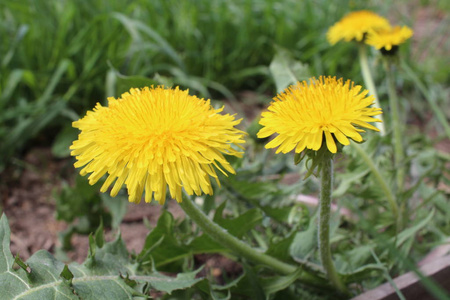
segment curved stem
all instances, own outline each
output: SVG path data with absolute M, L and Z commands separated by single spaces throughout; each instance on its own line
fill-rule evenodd
M 205 233 L 217 242 L 239 255 L 252 261 L 263 264 L 280 273 L 287 275 L 292 273 L 298 271 L 298 268 L 305 268 L 299 276 L 299 280 L 318 286 L 324 286 L 327 284 L 318 276 L 307 269 L 312 269 L 312 266 L 302 265 L 297 266 L 283 262 L 273 257 L 260 252 L 252 248 L 248 245 L 235 237 L 207 217 L 191 200 L 184 197 L 183 201 L 179 203 L 180 206 L 184 211 L 203 231 Z
M 389 204 L 393 214 L 396 221 L 396 231 L 399 232 L 401 223 L 398 205 L 394 197 L 392 192 L 384 178 L 372 160 L 366 152 L 362 149 L 360 145 L 355 143 L 349 144 L 357 151 L 360 156 L 364 161 L 371 171 L 374 176 L 376 181 L 377 181 L 379 186 L 384 193 Z
M 388 60 L 389 58 L 384 58 L 384 65 L 386 72 L 386 77 L 388 88 L 389 99 L 390 103 L 391 119 L 391 127 L 393 128 L 394 140 L 394 159 L 395 163 L 396 175 L 397 191 L 401 192 L 403 189 L 405 173 L 404 162 L 404 152 L 402 140 L 402 125 L 400 121 L 399 110 L 399 104 L 397 95 L 395 87 L 395 81 L 393 75 L 392 65 Z
M 367 47 L 364 43 L 359 43 L 359 58 L 361 69 L 362 74 L 365 85 L 368 90 L 370 95 L 374 96 L 374 106 L 377 108 L 381 108 L 376 89 L 370 70 L 367 55 Z M 383 119 L 383 115 L 376 116 L 383 122 L 378 122 L 374 125 L 380 130 L 381 137 L 385 135 L 385 128 Z
M 337 272 L 332 259 L 330 245 L 330 216 L 331 198 L 333 179 L 333 162 L 331 156 L 323 159 L 320 172 L 321 176 L 320 202 L 319 211 L 319 249 L 321 261 L 329 279 L 334 287 L 342 293 L 346 293 L 347 289 L 343 284 Z

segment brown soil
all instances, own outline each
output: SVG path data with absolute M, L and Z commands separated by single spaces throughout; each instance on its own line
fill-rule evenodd
M 25 260 L 38 250 L 43 249 L 53 253 L 58 245 L 58 233 L 67 228 L 67 223 L 55 220 L 55 201 L 54 197 L 57 193 L 63 179 L 69 181 L 75 172 L 70 159 L 59 160 L 52 157 L 51 152 L 48 148 L 33 148 L 25 157 L 21 167 L 13 166 L 1 175 L 0 193 L 3 212 L 8 218 L 11 229 L 11 250 L 13 254 L 19 253 L 21 258 Z M 140 204 L 130 204 L 126 215 L 120 227 L 120 231 L 129 251 L 140 252 L 143 246 L 146 237 L 150 230 L 142 223 L 145 217 L 152 226 L 156 225 L 161 209 L 160 205 L 142 203 Z M 88 237 L 84 235 L 74 235 L 72 239 L 73 250 L 68 253 L 69 258 L 75 261 L 82 262 L 86 258 L 88 247 Z M 169 203 L 169 209 L 175 218 L 184 218 L 183 212 L 178 206 Z M 106 231 L 106 240 L 112 240 L 115 232 Z

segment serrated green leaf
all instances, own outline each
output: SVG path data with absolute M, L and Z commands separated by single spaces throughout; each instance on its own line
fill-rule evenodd
M 0 289 L 2 292 L 0 295 L 0 300 L 8 300 L 12 299 L 23 291 L 26 291 L 29 286 L 27 282 L 27 278 L 25 270 L 20 269 L 16 271 L 12 268 L 14 262 L 14 258 L 10 251 L 10 231 L 7 219 L 4 213 L 0 219 L 0 240 L 1 244 L 0 259 Z
M 14 260 L 9 248 L 10 238 L 10 231 L 6 216 L 2 216 L 0 220 L 0 239 L 1 243 L 0 270 L 0 300 L 31 300 L 52 299 L 56 300 L 69 299 L 97 300 L 108 299 L 134 299 L 134 295 L 145 297 L 143 293 L 145 284 L 155 290 L 170 293 L 175 290 L 192 287 L 203 278 L 195 278 L 199 270 L 193 272 L 181 273 L 174 277 L 167 276 L 156 272 L 149 274 L 137 275 L 137 264 L 133 262 L 120 236 L 112 242 L 104 244 L 101 248 L 94 241 L 92 245 L 95 255 L 95 264 L 85 263 L 81 265 L 77 263 L 72 263 L 68 266 L 57 260 L 45 250 L 41 250 L 32 255 L 26 264 L 32 271 L 28 274 L 21 268 L 16 271 L 12 268 Z
M 231 251 L 229 249 L 223 246 L 215 241 L 207 235 L 204 234 L 198 237 L 197 237 L 191 241 L 188 245 L 192 252 L 193 253 L 210 253 L 227 252 Z
M 0 259 L 0 300 L 37 299 L 80 299 L 73 294 L 73 290 L 61 280 L 59 275 L 63 270 L 65 265 L 61 262 L 57 261 L 51 254 L 44 250 L 37 251 L 27 262 L 27 265 L 31 271 L 28 275 L 24 270 L 20 269 L 15 272 L 12 268 L 12 255 L 9 249 L 9 238 L 10 232 L 6 217 L 4 215 L 1 219 L 0 230 L 0 238 L 2 242 L 2 251 L 3 255 Z
M 150 261 L 150 256 L 152 257 L 157 267 L 159 267 L 184 258 L 189 253 L 189 249 L 181 244 L 178 239 L 174 234 L 173 228 L 174 224 L 173 216 L 167 210 L 163 210 L 158 220 L 156 227 L 151 231 L 147 237 L 143 248 L 138 258 L 141 263 L 145 263 L 146 261 Z M 149 251 L 157 242 L 160 245 Z M 163 241 L 160 241 L 162 237 L 164 237 Z
M 398 234 L 396 242 L 396 247 L 400 247 L 407 239 L 414 237 L 414 236 L 417 232 L 428 224 L 432 219 L 436 210 L 432 209 L 428 216 L 424 219 L 413 226 L 404 230 L 400 233 Z
M 103 219 L 100 220 L 100 224 L 99 226 L 96 230 L 94 234 L 94 239 L 96 244 L 98 248 L 102 248 L 104 244 L 105 243 L 103 229 L 104 231 L 103 224 Z
M 251 209 L 240 215 L 236 218 L 232 219 L 227 219 L 222 217 L 224 208 L 225 208 L 226 202 L 223 202 L 217 209 L 215 213 L 214 220 L 216 223 L 224 228 L 230 233 L 241 239 L 243 235 L 260 223 L 263 217 L 259 209 Z
M 74 276 L 70 270 L 69 269 L 67 265 L 65 265 L 63 270 L 60 275 L 60 277 L 64 278 L 66 280 L 71 282 Z
M 244 273 L 237 278 L 223 285 L 212 284 L 211 282 L 207 280 L 203 280 L 198 283 L 197 286 L 199 289 L 208 295 L 210 299 L 217 300 L 224 300 L 231 299 L 231 293 L 230 289 L 237 286 L 237 285 L 243 277 L 244 279 L 245 273 Z M 224 291 L 228 292 L 226 293 L 228 294 L 224 295 Z
M 343 173 L 338 173 L 337 178 L 337 179 L 339 183 L 338 187 L 333 191 L 332 196 L 336 198 L 341 196 L 345 194 L 352 185 L 360 181 L 362 177 L 369 173 L 370 169 L 368 169 L 366 165 L 359 165 L 356 169 L 350 170 L 347 169 L 347 172 Z
M 244 274 L 238 284 L 231 289 L 232 292 L 245 296 L 249 299 L 267 299 L 263 288 L 260 283 L 258 275 L 253 268 L 246 264 L 243 264 Z
M 376 276 L 377 277 L 381 276 L 381 274 L 384 270 L 385 269 L 381 266 L 376 264 L 368 264 L 354 270 L 353 272 L 344 274 L 341 273 L 341 276 L 346 283 L 361 282 L 366 279 Z
M 294 259 L 298 259 L 302 260 L 312 251 L 317 247 L 317 226 L 316 221 L 317 217 L 315 216 L 310 219 L 310 222 L 307 230 L 296 233 L 293 241 L 291 245 L 289 250 L 291 255 Z
M 177 289 L 181 289 L 193 286 L 204 278 L 195 278 L 201 269 L 199 269 L 192 272 L 182 273 L 178 274 L 175 278 L 167 276 L 157 273 L 150 276 L 145 276 L 145 281 L 149 283 L 153 288 L 159 291 L 163 291 L 169 293 Z
M 364 265 L 371 256 L 371 251 L 375 248 L 371 245 L 361 245 L 350 250 L 344 253 L 336 254 L 335 264 L 337 269 L 339 273 L 349 273 L 353 272 L 357 269 Z
M 298 270 L 291 274 L 286 276 L 276 276 L 264 278 L 261 278 L 260 281 L 266 295 L 268 296 L 284 289 L 288 287 L 293 283 L 301 276 L 303 271 L 300 267 Z
M 290 261 L 293 263 L 295 262 L 292 260 L 290 248 L 293 242 L 296 235 L 296 234 L 292 233 L 287 237 L 277 242 L 271 242 L 267 251 L 266 250 L 266 254 L 279 259 L 283 261 Z

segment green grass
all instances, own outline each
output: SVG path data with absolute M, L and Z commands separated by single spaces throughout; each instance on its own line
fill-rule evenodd
M 5 0 L 0 5 L 0 35 L 4 42 L 0 43 L 0 130 L 2 161 L 23 151 L 29 141 L 38 135 L 44 135 L 41 140 L 51 141 L 57 131 L 98 102 L 104 101 L 106 95 L 114 96 L 132 86 L 158 83 L 179 85 L 207 97 L 233 97 L 232 92 L 247 89 L 274 92 L 268 68 L 278 46 L 287 49 L 299 60 L 309 65 L 313 74 L 338 74 L 359 78 L 358 68 L 352 62 L 348 45 L 329 46 L 325 38 L 326 29 L 350 9 L 360 8 L 365 1 L 345 1 L 337 4 L 326 1 L 259 1 L 255 0 L 237 1 L 222 0 L 210 1 L 135 1 L 131 2 L 98 0 L 89 2 L 78 0 L 66 1 L 29 0 L 20 2 Z M 142 80 L 156 77 L 156 81 Z

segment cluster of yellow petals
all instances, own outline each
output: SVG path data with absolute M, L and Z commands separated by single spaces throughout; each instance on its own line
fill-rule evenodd
M 331 27 L 330 28 L 327 33 L 327 38 L 330 44 L 334 45 L 341 40 L 343 40 L 347 42 L 352 41 L 356 41 L 360 42 L 364 40 L 366 35 L 369 31 L 376 30 L 389 29 L 390 25 L 388 20 L 370 11 L 363 10 L 359 11 L 352 12 L 343 17 L 342 19 Z
M 357 127 L 380 131 L 368 122 L 381 122 L 380 120 L 372 117 L 382 113 L 380 108 L 370 107 L 374 100 L 373 96 L 368 96 L 368 91 L 359 86 L 355 86 L 350 80 L 344 81 L 335 77 L 325 77 L 321 76 L 318 80 L 314 78 L 310 79 L 309 86 L 306 80 L 290 87 L 274 98 L 267 111 L 263 113 L 260 123 L 263 127 L 256 135 L 260 138 L 265 138 L 277 133 L 277 136 L 267 144 L 266 148 L 278 148 L 276 152 L 286 153 L 294 149 L 296 153 L 302 152 L 305 148 L 318 151 L 322 146 L 324 138 L 328 149 L 332 154 L 337 152 L 336 141 L 343 145 L 349 145 L 349 138 L 359 142 L 363 141 L 360 133 L 365 131 Z
M 107 173 L 108 175 L 101 189 L 103 193 L 114 183 L 111 193 L 114 197 L 125 183 L 128 190 L 129 201 L 139 203 L 145 190 L 145 201 L 150 202 L 153 198 L 162 204 L 165 200 L 168 186 L 171 196 L 179 202 L 182 200 L 182 188 L 190 195 L 212 194 L 210 176 L 219 183 L 215 168 L 226 174 L 227 171 L 234 174 L 234 170 L 223 155 L 231 155 L 240 157 L 243 153 L 237 148 L 244 149 L 239 144 L 244 143 L 244 132 L 234 128 L 241 122 L 232 115 L 219 113 L 224 109 L 214 109 L 209 101 L 192 96 L 186 91 L 161 87 L 139 89 L 131 89 L 129 93 L 125 93 L 118 99 L 108 97 L 108 107 L 97 104 L 93 111 L 88 111 L 85 117 L 73 123 L 81 132 L 70 148 L 77 161 L 75 167 L 84 167 L 80 172 L 82 176 L 90 173 L 89 183 L 94 184 Z
M 370 45 L 375 47 L 376 49 L 380 49 L 384 48 L 385 50 L 390 51 L 393 46 L 397 46 L 403 43 L 407 40 L 413 35 L 413 31 L 409 27 L 405 26 L 401 27 L 402 26 L 397 26 L 387 29 L 379 30 L 375 31 L 375 30 L 369 32 L 367 36 L 366 43 Z

